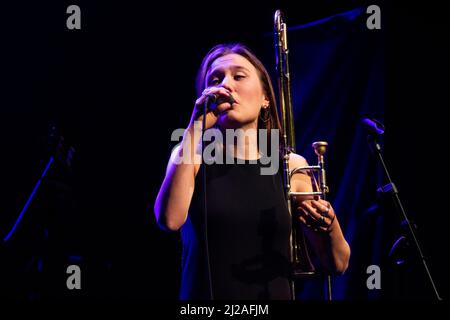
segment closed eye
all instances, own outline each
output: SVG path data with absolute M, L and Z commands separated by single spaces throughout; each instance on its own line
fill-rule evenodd
M 210 85 L 214 86 L 219 84 L 220 80 L 217 78 L 213 78 L 209 80 L 209 85 L 212 86 Z

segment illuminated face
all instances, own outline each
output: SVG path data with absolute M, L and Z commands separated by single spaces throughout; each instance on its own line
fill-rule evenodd
M 243 56 L 236 54 L 229 54 L 218 58 L 211 65 L 206 76 L 206 87 L 216 86 L 217 87 L 222 87 L 228 91 L 233 97 L 236 102 L 232 106 L 227 102 L 220 103 L 217 107 L 219 114 L 217 124 L 223 128 L 257 128 L 257 122 L 259 113 L 262 106 L 266 106 L 270 103 L 264 92 L 257 69 Z

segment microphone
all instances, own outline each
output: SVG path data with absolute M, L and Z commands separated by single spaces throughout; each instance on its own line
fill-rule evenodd
M 212 110 L 216 109 L 218 104 L 225 102 L 227 102 L 231 105 L 236 102 L 232 95 L 230 94 L 227 96 L 223 96 L 218 94 L 212 93 L 210 94 L 208 94 L 206 102 L 206 107 Z
M 370 119 L 366 118 L 361 121 L 362 125 L 370 132 L 368 133 L 378 136 L 382 135 L 384 133 L 385 129 L 384 125 L 379 121 L 375 119 Z

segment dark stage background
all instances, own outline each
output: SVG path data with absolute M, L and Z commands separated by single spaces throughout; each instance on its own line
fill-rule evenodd
M 435 281 L 443 297 L 448 297 L 444 256 L 447 251 L 448 206 L 445 174 L 447 164 L 445 158 L 447 121 L 444 112 L 448 104 L 449 49 L 443 45 L 448 38 L 448 20 L 440 3 L 406 4 L 381 1 L 318 1 L 222 2 L 203 3 L 79 1 L 11 2 L 2 5 L 1 25 L 0 154 L 1 173 L 0 188 L 0 296 L 20 300 L 129 300 L 176 299 L 180 276 L 180 241 L 178 233 L 165 233 L 157 228 L 153 214 L 153 206 L 171 149 L 176 143 L 170 141 L 172 131 L 187 126 L 195 99 L 194 78 L 202 57 L 212 45 L 224 42 L 245 42 L 260 56 L 270 71 L 274 73 L 273 14 L 279 7 L 286 13 L 288 23 L 293 95 L 299 153 L 315 163 L 310 144 L 318 139 L 330 142 L 327 160 L 330 196 L 352 249 L 351 263 L 347 272 L 333 281 L 335 298 L 356 300 L 433 299 L 433 293 L 414 252 L 397 252 L 407 261 L 399 265 L 388 254 L 393 243 L 402 233 L 401 221 L 390 199 L 378 196 L 376 190 L 384 183 L 379 165 L 370 153 L 360 119 L 373 116 L 386 124 L 386 131 L 382 144 L 385 148 L 385 158 L 407 211 L 415 223 Z M 59 154 L 15 232 L 7 241 L 2 241 L 11 229 L 50 156 L 49 129 L 53 125 L 64 138 Z M 80 265 L 82 272 L 82 290 L 66 289 L 66 267 L 72 264 Z M 298 297 L 302 299 L 322 299 L 322 283 L 309 281 L 299 285 Z M 368 30 L 365 23 L 368 16 L 365 10 L 370 3 L 381 6 L 382 30 Z M 82 30 L 67 30 L 66 9 L 72 3 L 81 7 Z M 373 264 L 380 265 L 382 290 L 368 290 L 366 268 Z

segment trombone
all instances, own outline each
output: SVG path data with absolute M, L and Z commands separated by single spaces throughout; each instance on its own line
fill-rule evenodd
M 291 92 L 288 56 L 287 31 L 287 27 L 283 13 L 279 10 L 276 10 L 274 18 L 274 28 L 276 59 L 276 69 L 279 93 L 279 101 L 283 139 L 283 175 L 285 191 L 288 209 L 292 219 L 292 229 L 290 237 L 290 257 L 292 265 L 291 278 L 290 284 L 291 288 L 292 299 L 295 300 L 295 280 L 307 278 L 317 275 L 317 274 L 309 256 L 305 237 L 298 220 L 293 217 L 292 208 L 292 201 L 294 196 L 318 196 L 325 200 L 329 190 L 326 181 L 324 158 L 328 144 L 324 141 L 313 142 L 312 146 L 318 158 L 317 165 L 298 167 L 291 171 L 289 168 L 289 154 L 295 152 L 296 147 L 295 142 L 295 134 Z M 316 191 L 308 192 L 291 192 L 291 179 L 294 174 L 304 172 L 311 175 L 312 179 L 316 182 L 313 186 Z M 328 274 L 327 279 L 327 298 L 331 301 L 331 278 Z

